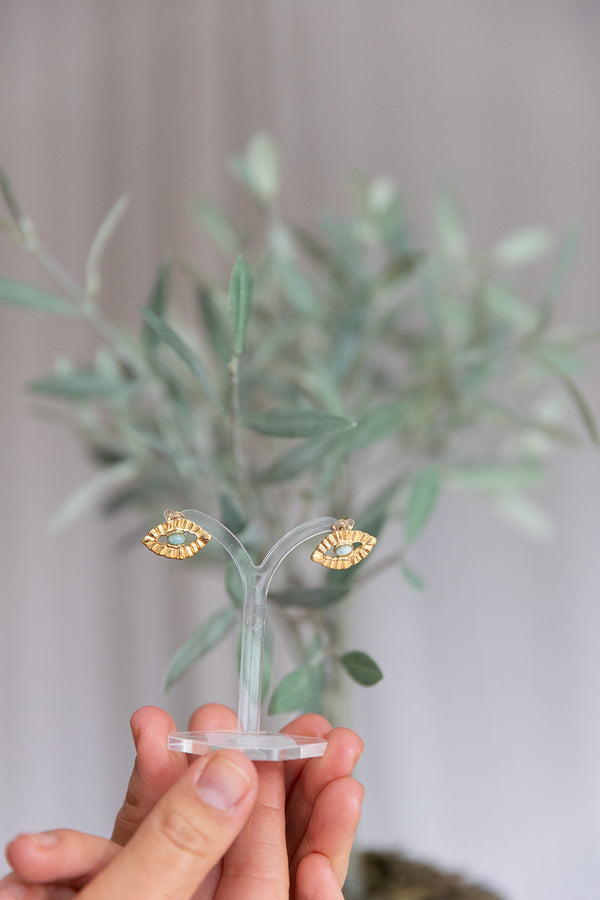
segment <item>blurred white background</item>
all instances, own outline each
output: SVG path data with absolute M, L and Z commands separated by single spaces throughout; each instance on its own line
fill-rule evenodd
M 285 209 L 304 219 L 325 207 L 344 209 L 347 176 L 353 171 L 393 174 L 406 191 L 413 218 L 424 235 L 430 231 L 433 194 L 441 182 L 453 184 L 464 199 L 474 240 L 483 248 L 514 226 L 544 223 L 561 235 L 575 221 L 583 236 L 562 306 L 564 317 L 585 327 L 598 325 L 600 210 L 598 85 L 600 81 L 600 5 L 578 0 L 454 0 L 301 0 L 0 0 L 0 160 L 10 173 L 24 206 L 59 259 L 79 276 L 96 225 L 123 189 L 131 189 L 132 206 L 106 259 L 106 306 L 124 322 L 134 321 L 165 247 L 210 260 L 202 235 L 190 224 L 189 201 L 201 191 L 235 209 L 235 193 L 224 160 L 258 128 L 267 127 L 280 144 L 285 174 Z M 550 546 L 527 543 L 473 501 L 447 499 L 415 551 L 414 562 L 428 583 L 423 595 L 394 580 L 382 579 L 356 607 L 355 628 L 387 674 L 383 684 L 354 692 L 351 724 L 367 739 L 360 775 L 368 789 L 360 840 L 364 846 L 397 846 L 490 883 L 512 900 L 593 900 L 600 883 L 600 623 L 596 513 L 600 505 L 599 454 L 586 449 L 557 459 L 544 500 L 556 520 L 556 539 Z M 225 661 L 212 658 L 165 697 L 161 678 L 174 647 L 204 614 L 204 600 L 192 593 L 176 603 L 143 550 L 120 553 L 106 521 L 89 516 L 60 537 L 46 537 L 46 523 L 65 496 L 89 471 L 70 435 L 33 415 L 25 383 L 49 368 L 56 353 L 90 349 L 90 337 L 78 326 L 1 308 L 0 499 L 3 516 L 0 633 L 0 840 L 22 830 L 68 825 L 106 833 L 122 796 L 132 759 L 127 716 L 142 703 L 165 704 L 182 725 L 194 705 L 208 699 L 236 703 L 234 677 Z M 1 237 L 1 274 L 47 283 L 39 269 Z M 584 382 L 597 413 L 600 409 L 599 369 L 595 365 Z

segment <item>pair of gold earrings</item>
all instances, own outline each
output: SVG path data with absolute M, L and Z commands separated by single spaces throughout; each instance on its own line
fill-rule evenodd
M 180 512 L 170 510 L 166 511 L 166 520 L 155 527 L 143 538 L 142 543 L 156 554 L 172 559 L 188 559 L 201 550 L 211 539 L 211 535 L 194 522 L 188 519 Z M 331 533 L 322 540 L 311 555 L 311 560 L 327 568 L 339 570 L 348 568 L 358 563 L 370 553 L 376 542 L 376 538 L 366 533 L 354 529 L 354 520 L 350 518 L 336 520 L 331 529 Z

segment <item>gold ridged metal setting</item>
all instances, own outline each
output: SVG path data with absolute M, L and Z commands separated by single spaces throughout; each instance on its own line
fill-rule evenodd
M 172 559 L 189 559 L 202 549 L 211 539 L 211 535 L 194 522 L 184 517 L 182 513 L 171 510 L 165 512 L 165 521 L 156 526 L 142 539 L 142 543 L 155 554 Z
M 364 532 L 353 530 L 354 520 L 350 519 L 338 519 L 332 527 L 332 533 L 324 538 L 311 555 L 311 560 L 325 567 L 337 570 L 343 570 L 357 564 L 369 554 L 377 542 L 376 538 Z M 355 548 L 354 544 L 361 545 Z M 327 555 L 332 551 L 332 555 Z

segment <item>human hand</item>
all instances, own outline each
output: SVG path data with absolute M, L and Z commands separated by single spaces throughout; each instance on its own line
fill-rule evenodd
M 193 791 L 193 781 L 207 764 L 205 756 L 189 765 L 186 756 L 166 750 L 166 735 L 176 727 L 164 711 L 146 707 L 132 716 L 132 729 L 138 753 L 124 805 L 117 817 L 112 842 L 75 832 L 62 831 L 43 836 L 20 836 L 8 847 L 8 858 L 16 873 L 0 884 L 30 885 L 27 900 L 61 900 L 77 895 L 88 900 L 122 897 L 188 898 L 196 888 L 195 900 L 245 900 L 292 897 L 296 900 L 336 900 L 340 898 L 364 789 L 349 776 L 363 746 L 359 738 L 348 729 L 333 729 L 320 716 L 303 716 L 283 730 L 328 737 L 328 746 L 323 758 L 279 764 L 267 763 L 253 765 L 230 750 L 227 755 L 248 774 L 257 773 L 256 802 L 252 807 L 252 780 L 241 804 L 228 812 L 203 809 Z M 201 841 L 185 850 L 185 841 L 163 829 L 171 814 L 181 822 L 180 791 L 192 794 L 191 805 L 184 806 L 205 824 L 187 837 Z M 224 707 L 211 705 L 197 711 L 189 724 L 190 731 L 236 727 L 235 715 Z M 208 822 L 212 843 L 205 840 Z
M 36 835 L 21 835 L 7 847 L 7 857 L 19 878 L 2 885 L 8 896 L 57 900 L 76 895 L 91 900 L 108 900 L 112 898 L 166 898 L 188 898 L 233 841 L 251 812 L 257 793 L 257 774 L 252 765 L 243 755 L 232 751 L 220 751 L 195 761 L 166 792 L 123 849 L 113 842 L 74 831 L 57 831 Z M 53 883 L 27 887 L 27 881 Z

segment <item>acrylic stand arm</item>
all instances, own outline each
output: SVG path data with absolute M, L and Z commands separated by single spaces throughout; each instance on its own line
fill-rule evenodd
M 267 595 L 275 571 L 288 554 L 307 539 L 329 532 L 336 519 L 325 517 L 305 523 L 291 530 L 272 547 L 261 564 L 256 567 L 238 538 L 217 520 L 197 510 L 185 510 L 182 515 L 198 524 L 212 535 L 230 555 L 237 568 L 242 581 L 244 597 L 242 615 L 240 673 L 238 703 L 238 726 L 236 732 L 181 732 L 169 735 L 169 748 L 189 753 L 201 754 L 220 747 L 234 747 L 243 751 L 249 758 L 259 760 L 279 760 L 303 758 L 322 755 L 326 746 L 326 740 L 306 736 L 262 733 L 260 729 L 263 654 Z

